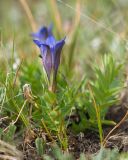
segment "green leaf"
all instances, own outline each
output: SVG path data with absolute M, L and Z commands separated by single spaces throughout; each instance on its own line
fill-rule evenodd
M 16 130 L 16 126 L 12 124 L 10 124 L 9 129 L 8 127 L 7 133 L 3 134 L 3 140 L 7 142 L 13 142 L 14 138 L 14 135 Z
M 41 156 L 44 154 L 44 143 L 43 139 L 38 137 L 37 139 L 36 137 L 35 143 L 37 151 L 37 153 L 40 157 Z

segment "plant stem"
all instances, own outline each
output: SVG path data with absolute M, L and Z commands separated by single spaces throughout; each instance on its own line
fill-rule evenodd
M 55 145 L 55 141 L 52 137 L 48 129 L 47 128 L 47 127 L 43 119 L 41 120 L 46 131 L 49 137 L 52 141 Z
M 107 140 L 114 130 L 118 128 L 125 120 L 128 116 L 128 110 L 125 115 L 117 125 L 111 130 L 105 138 L 103 142 L 103 146 L 105 147 Z
M 98 124 L 99 133 L 100 139 L 100 143 L 102 147 L 103 137 L 103 133 L 101 119 L 100 112 L 100 108 L 101 107 L 97 106 L 93 93 L 91 88 L 89 84 L 88 83 L 88 87 L 90 91 L 92 98 L 94 106 L 96 113 L 97 120 Z

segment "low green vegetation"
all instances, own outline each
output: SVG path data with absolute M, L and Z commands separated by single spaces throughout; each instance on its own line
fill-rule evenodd
M 120 33 L 118 28 L 115 29 L 118 31 L 113 31 L 113 27 L 105 27 L 94 18 L 103 20 L 110 12 L 124 16 L 126 10 L 125 5 L 123 11 L 118 8 L 122 4 L 119 0 L 117 4 L 115 0 L 109 2 L 97 0 L 97 7 L 94 14 L 94 4 L 86 1 L 90 19 L 87 18 L 82 5 L 86 2 L 77 1 L 64 2 L 64 1 L 45 0 L 44 5 L 41 0 L 37 4 L 32 0 L 32 4 L 26 3 L 30 10 L 30 15 L 25 10 L 23 3 L 13 1 L 14 6 L 9 2 L 2 2 L 3 7 L 11 13 L 11 17 L 6 13 L 4 13 L 2 6 L 0 13 L 3 13 L 0 28 L 0 135 L 0 139 L 15 146 L 19 139 L 23 140 L 27 131 L 32 135 L 35 149 L 38 155 L 46 160 L 52 160 L 54 156 L 58 160 L 73 160 L 73 155 L 67 152 L 69 144 L 68 137 L 68 132 L 75 134 L 92 130 L 99 135 L 101 148 L 99 152 L 88 157 L 81 153 L 80 160 L 111 160 L 124 160 L 128 158 L 128 155 L 124 153 L 120 154 L 117 150 L 107 150 L 103 148 L 103 143 L 105 138 L 104 133 L 104 126 L 110 127 L 114 127 L 117 123 L 111 119 L 106 118 L 109 109 L 113 106 L 120 104 L 120 95 L 124 87 L 125 78 L 124 73 L 127 75 L 126 68 L 127 70 L 127 43 L 125 38 L 127 31 Z M 47 39 L 52 35 L 48 35 L 46 39 L 41 40 L 29 35 L 33 32 L 37 32 L 33 29 L 33 25 L 42 24 L 47 27 L 52 21 L 53 25 L 53 33 L 56 39 L 61 41 L 54 41 L 54 49 L 50 46 L 53 46 L 53 38 L 48 45 Z M 53 157 L 45 154 L 45 147 L 48 142 L 59 147 L 51 147 L 53 150 Z M 39 16 L 43 14 L 37 11 L 39 7 L 44 7 L 43 15 L 45 19 L 41 21 Z M 109 21 L 105 20 L 105 24 L 110 24 L 114 25 L 115 22 L 112 16 Z M 41 133 L 45 133 L 47 138 L 43 139 Z M 29 17 L 31 15 L 34 20 L 33 24 Z M 33 44 L 33 38 L 39 49 Z M 25 11 L 25 14 L 18 10 L 18 8 Z M 56 51 L 53 58 L 52 49 Z M 86 17 L 89 22 L 85 25 Z M 63 46 L 62 54 L 59 53 Z M 96 27 L 91 28 L 95 23 Z M 13 7 L 9 11 L 9 6 Z M 64 13 L 69 11 L 69 15 Z M 49 72 L 49 62 L 51 67 Z M 13 11 L 18 13 L 14 15 Z M 57 60 L 61 57 L 61 61 Z M 16 24 L 13 27 L 12 23 Z M 121 38 L 120 34 L 124 35 Z M 65 35 L 67 37 L 62 39 Z M 71 24 L 68 24 L 71 20 Z M 6 22 L 4 17 L 6 17 Z

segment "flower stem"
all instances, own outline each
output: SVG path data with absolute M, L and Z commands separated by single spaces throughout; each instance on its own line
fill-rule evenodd
M 53 74 L 51 77 L 51 83 L 49 85 L 49 91 L 50 91 L 54 93 L 56 92 L 57 85 L 56 76 Z

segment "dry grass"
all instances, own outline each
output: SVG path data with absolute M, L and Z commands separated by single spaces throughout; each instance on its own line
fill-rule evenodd
M 21 152 L 16 149 L 17 148 L 1 140 L 0 141 L 0 160 L 22 160 L 23 158 L 23 156 Z

